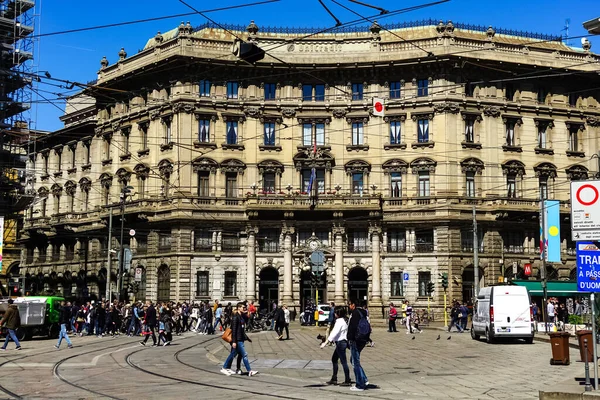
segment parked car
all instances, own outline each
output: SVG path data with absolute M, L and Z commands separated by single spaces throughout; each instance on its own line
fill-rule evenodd
M 483 335 L 488 343 L 492 343 L 498 338 L 506 338 L 523 339 L 528 343 L 532 343 L 534 338 L 534 324 L 529 293 L 525 287 L 517 286 L 493 286 L 482 288 L 479 292 L 473 314 L 471 337 L 476 340 Z
M 317 306 L 317 311 L 319 315 L 319 316 L 318 320 L 319 324 L 326 324 L 329 318 L 329 313 L 332 312 L 331 307 L 330 305 L 326 304 L 322 304 Z

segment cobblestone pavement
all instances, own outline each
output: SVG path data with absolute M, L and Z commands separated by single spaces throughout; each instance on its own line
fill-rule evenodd
M 51 398 L 70 399 L 105 398 L 124 399 L 207 398 L 211 396 L 224 396 L 228 399 L 259 399 L 263 398 L 304 399 L 312 397 L 341 399 L 363 397 L 382 399 L 536 399 L 539 390 L 583 375 L 583 364 L 573 361 L 579 357 L 571 348 L 572 365 L 568 366 L 550 366 L 550 348 L 549 343 L 505 343 L 492 345 L 472 340 L 468 333 L 450 335 L 440 330 L 430 329 L 421 334 L 389 333 L 378 327 L 373 334 L 376 347 L 366 347 L 362 354 L 363 366 L 370 382 L 381 388 L 358 393 L 350 392 L 349 388 L 333 387 L 323 384 L 331 377 L 330 358 L 334 348 L 320 349 L 316 335 L 324 332 L 324 328 L 301 328 L 296 325 L 291 328 L 291 341 L 277 341 L 274 332 L 249 334 L 253 342 L 246 345 L 254 369 L 261 372 L 256 376 L 224 376 L 218 372 L 228 352 L 228 346 L 217 336 L 205 336 L 188 333 L 175 339 L 171 346 L 155 348 L 139 346 L 139 339 L 123 337 L 99 339 L 95 337 L 73 338 L 74 349 L 54 350 L 55 341 L 39 340 L 24 342 L 22 351 L 15 351 L 12 342 L 8 351 L 0 353 L 0 398 Z M 338 379 L 344 378 L 341 370 Z

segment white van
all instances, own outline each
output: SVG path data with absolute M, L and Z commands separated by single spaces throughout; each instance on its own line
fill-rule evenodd
M 530 344 L 534 341 L 534 328 L 530 297 L 526 288 L 521 286 L 489 286 L 481 289 L 477 298 L 477 303 L 473 312 L 471 336 L 474 340 L 478 340 L 483 335 L 488 343 L 493 343 L 496 338 L 508 338 L 523 339 Z

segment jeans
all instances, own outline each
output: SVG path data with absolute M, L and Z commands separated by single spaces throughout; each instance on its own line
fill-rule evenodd
M 65 339 L 69 347 L 73 346 L 72 345 L 67 333 L 67 328 L 66 324 L 61 324 L 61 329 L 59 335 L 58 341 L 56 346 L 59 347 L 60 347 L 63 337 Z
M 361 366 L 360 361 L 360 353 L 365 347 L 366 343 L 360 342 L 350 342 L 350 350 L 352 359 L 353 367 L 355 378 L 357 388 L 364 389 L 366 388 L 366 384 L 367 378 L 365 373 Z
M 396 320 L 395 318 L 393 319 L 389 319 L 389 327 L 388 332 L 397 332 L 396 324 Z
M 217 317 L 214 325 L 213 329 L 215 332 L 217 327 L 220 323 L 222 330 L 226 329 L 223 327 L 223 325 L 222 321 L 220 317 L 218 317 L 218 319 Z
M 2 347 L 2 349 L 6 349 L 9 341 L 12 337 L 12 339 L 15 343 L 17 348 L 21 347 L 17 337 L 16 338 L 15 330 L 9 329 L 8 330 L 4 344 Z
M 98 320 L 96 320 L 95 323 L 95 334 L 98 336 L 102 335 L 104 326 L 103 328 L 103 325 L 105 324 Z
M 248 358 L 248 354 L 245 350 L 244 343 L 243 341 L 238 341 L 236 348 L 231 347 L 231 351 L 229 355 L 224 364 L 223 368 L 227 369 L 231 367 L 233 359 L 236 355 L 241 355 L 245 367 L 248 372 L 252 370 L 251 369 Z
M 451 319 L 451 323 L 448 329 L 448 332 L 450 332 L 453 326 L 456 326 L 458 332 L 462 332 L 463 330 L 461 326 L 459 320 L 460 322 L 459 318 L 455 317 Z
M 348 347 L 348 341 L 336 341 L 336 347 L 332 356 L 333 371 L 332 380 L 337 382 L 338 366 L 338 359 L 342 365 L 345 377 L 345 382 L 351 382 L 350 375 L 346 354 L 346 350 Z
M 138 320 L 135 316 L 131 318 L 131 320 L 129 328 L 127 330 L 127 334 L 131 334 L 129 333 L 132 332 L 132 334 L 137 336 L 139 333 L 139 325 Z
M 75 328 L 75 324 L 76 318 L 77 317 L 73 316 L 70 321 L 70 329 L 73 333 L 76 329 Z

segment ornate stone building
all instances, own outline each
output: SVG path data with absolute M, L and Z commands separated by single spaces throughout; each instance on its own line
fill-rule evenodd
M 133 268 L 141 268 L 140 283 L 129 286 L 130 295 L 156 300 L 235 299 L 279 300 L 296 306 L 314 295 L 308 262 L 315 251 L 324 252 L 324 273 L 318 287 L 320 300 L 368 299 L 374 305 L 405 298 L 422 307 L 427 303 L 427 282 L 434 281 L 433 304 L 442 303 L 441 273 L 449 273 L 449 297 L 471 299 L 473 288 L 473 246 L 479 246 L 481 284 L 495 283 L 504 275 L 512 279 L 514 262 L 520 277 L 524 263 L 533 263 L 534 276 L 539 273 L 539 198 L 561 199 L 563 263 L 549 266 L 549 279 L 569 279 L 576 267 L 568 220 L 570 180 L 591 178 L 595 173 L 594 155 L 600 134 L 600 97 L 597 55 L 591 53 L 589 43 L 580 51 L 541 35 L 441 22 L 427 22 L 383 27 L 378 24 L 307 37 L 287 29 L 260 30 L 256 24 L 226 30 L 207 25 L 194 29 L 188 24 L 150 39 L 142 51 L 130 56 L 122 49 L 115 64 L 103 57 L 97 83 L 70 100 L 64 117 L 65 128 L 40 141 L 28 164 L 37 177 L 31 188 L 39 194 L 25 221 L 24 257 L 29 291 L 55 290 L 71 296 L 103 294 L 106 289 L 108 250 L 119 249 L 122 187 L 134 187 L 124 204 L 124 243 L 134 255 L 125 282 L 134 282 Z M 232 33 L 267 50 L 266 57 L 252 66 L 231 55 Z M 372 115 L 373 97 L 385 99 L 384 117 Z M 472 208 L 476 208 L 480 243 L 473 243 Z M 107 241 L 110 208 L 113 212 L 113 244 Z M 111 277 L 116 282 L 117 262 L 113 258 Z

